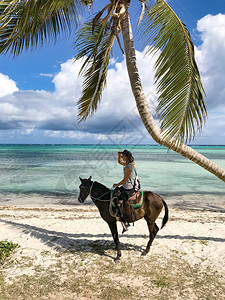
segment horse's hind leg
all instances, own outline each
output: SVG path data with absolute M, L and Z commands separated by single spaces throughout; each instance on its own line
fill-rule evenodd
M 148 225 L 149 233 L 149 240 L 145 250 L 143 251 L 142 256 L 147 255 L 147 254 L 149 251 L 153 241 L 156 235 L 159 230 L 159 229 L 155 222 L 151 222 L 150 220 L 146 219 L 147 225 Z
M 159 228 L 155 222 L 154 227 L 154 229 L 153 229 L 156 237 L 157 232 L 158 234 Z

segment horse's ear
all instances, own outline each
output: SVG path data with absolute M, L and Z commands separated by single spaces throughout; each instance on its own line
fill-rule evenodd
M 79 178 L 82 183 L 83 181 L 83 180 L 80 176 Z
M 90 182 L 92 178 L 92 177 L 91 175 L 89 178 Z

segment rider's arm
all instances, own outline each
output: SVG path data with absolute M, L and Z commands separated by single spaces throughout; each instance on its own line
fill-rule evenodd
M 128 167 L 127 169 L 126 167 L 124 176 L 123 180 L 118 183 L 113 185 L 113 187 L 119 186 L 125 184 L 129 179 L 130 173 L 131 175 L 131 171 Z
M 125 166 L 125 163 L 122 159 L 121 153 L 119 150 L 118 155 L 118 163 L 124 166 Z

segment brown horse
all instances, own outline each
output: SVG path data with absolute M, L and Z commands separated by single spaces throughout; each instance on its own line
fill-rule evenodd
M 81 182 L 80 188 L 80 192 L 78 197 L 78 201 L 82 204 L 89 195 L 96 206 L 99 210 L 101 216 L 108 224 L 112 234 L 117 251 L 117 255 L 115 261 L 119 260 L 121 256 L 120 242 L 119 241 L 116 221 L 116 218 L 111 215 L 109 211 L 110 202 L 111 194 L 111 190 L 102 184 L 96 181 L 92 182 L 91 177 L 88 179 L 84 179 L 80 178 Z M 161 229 L 164 227 L 168 220 L 168 207 L 165 201 L 158 195 L 152 192 L 148 191 L 143 191 L 143 205 L 139 208 L 135 209 L 135 220 L 128 217 L 128 221 L 131 222 L 136 221 L 144 217 L 147 223 L 149 231 L 149 240 L 146 248 L 141 255 L 146 255 L 149 251 L 153 241 L 159 229 L 155 222 L 161 211 L 164 205 L 165 210 L 165 214 L 163 218 L 162 223 Z

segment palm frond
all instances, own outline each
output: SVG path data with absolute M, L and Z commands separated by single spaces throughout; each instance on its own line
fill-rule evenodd
M 99 103 L 101 99 L 102 92 L 106 83 L 106 80 L 109 62 L 111 50 L 114 42 L 114 35 L 111 29 L 110 22 L 103 22 L 102 23 L 100 19 L 95 25 L 95 30 L 92 34 L 92 22 L 85 24 L 81 29 L 78 34 L 77 38 L 75 42 L 75 47 L 77 51 L 76 60 L 84 58 L 84 62 L 81 69 L 80 73 L 82 73 L 84 77 L 83 88 L 82 96 L 78 102 L 78 115 L 79 121 L 86 120 L 87 117 L 92 115 L 96 110 Z
M 142 21 L 142 20 L 144 16 L 146 6 L 145 1 L 139 0 L 140 1 L 142 5 L 142 9 L 141 14 L 138 20 L 138 25 L 137 23 L 136 29 L 137 29 Z
M 155 76 L 156 80 L 156 86 L 159 96 L 158 113 L 160 117 L 161 127 L 162 131 L 166 138 L 176 137 L 177 142 L 190 141 L 196 136 L 196 132 L 201 130 L 207 116 L 207 113 L 203 97 L 204 91 L 199 72 L 194 55 L 194 47 L 189 33 L 186 27 L 180 20 L 168 4 L 163 0 L 156 0 L 152 6 L 147 5 L 147 12 L 144 18 L 144 23 L 142 27 L 142 35 L 144 36 L 146 44 L 151 43 L 150 53 L 160 53 L 155 65 L 156 72 Z
M 38 45 L 41 46 L 45 43 L 50 43 L 50 41 L 56 41 L 62 33 L 70 32 L 74 25 L 76 26 L 78 22 L 80 8 L 82 3 L 78 0 L 41 0 L 37 1 L 31 0 L 2 0 L 0 3 L 0 53 L 5 53 L 9 52 L 15 56 L 21 53 L 25 47 L 27 49 L 37 48 Z
M 112 12 L 113 5 L 110 3 L 111 4 L 107 4 L 99 13 L 95 14 L 97 15 L 93 18 L 92 23 L 92 34 L 94 31 L 95 25 L 100 19 L 103 13 L 107 10 L 111 9 Z M 110 15 L 110 10 L 109 13 L 108 12 L 106 19 L 107 17 L 107 21 Z
M 86 6 L 88 5 L 89 9 L 89 13 L 90 12 L 92 4 L 93 4 L 93 0 L 81 0 L 82 4 Z

